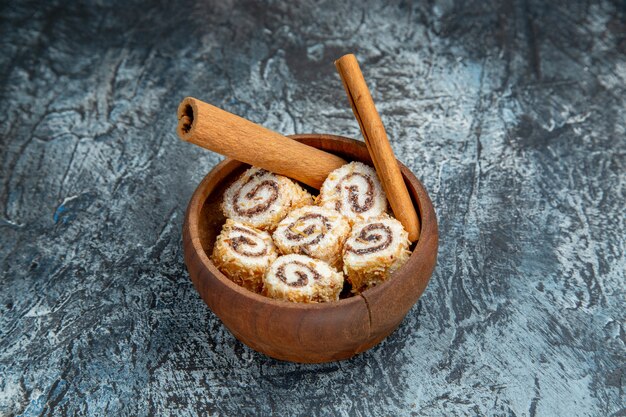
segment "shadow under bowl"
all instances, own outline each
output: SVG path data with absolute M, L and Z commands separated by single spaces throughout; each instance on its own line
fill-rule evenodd
M 255 350 L 277 359 L 305 363 L 317 363 L 347 359 L 376 345 L 395 330 L 426 288 L 436 263 L 438 244 L 438 232 L 436 216 L 429 196 L 421 183 L 406 166 L 401 164 L 401 171 L 419 215 L 421 223 L 420 236 L 408 261 L 385 282 L 360 294 L 331 303 L 295 303 L 272 299 L 249 291 L 231 281 L 219 271 L 209 258 L 215 241 L 225 220 L 220 208 L 223 192 L 249 165 L 227 158 L 214 167 L 198 186 L 188 205 L 183 230 L 184 258 L 193 284 L 205 302 L 237 339 Z M 372 165 L 371 159 L 363 142 L 338 136 L 321 134 L 305 134 L 289 136 L 303 143 L 340 156 L 349 161 L 359 161 Z

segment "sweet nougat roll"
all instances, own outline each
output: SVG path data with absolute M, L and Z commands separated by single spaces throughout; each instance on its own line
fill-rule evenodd
M 268 232 L 257 230 L 239 222 L 227 219 L 215 243 L 212 255 L 212 260 L 219 270 L 234 282 L 254 292 L 260 292 L 262 288 L 262 282 L 263 276 L 270 265 L 278 256 L 277 251 Z
M 388 279 L 390 275 L 404 264 L 410 256 L 408 234 L 399 221 L 388 216 L 356 224 L 353 228 L 351 234 L 345 243 L 343 253 L 344 271 L 352 287 L 352 291 L 356 293 L 367 289 Z
M 319 205 L 325 207 L 334 209 L 342 214 L 352 223 L 364 221 L 381 215 L 387 211 L 387 200 L 375 170 L 371 167 L 359 162 L 351 162 L 331 172 L 320 190 Z
M 249 225 L 262 230 L 273 230 L 278 222 L 284 218 L 292 209 L 308 204 L 312 204 L 313 200 L 312 196 L 296 183 L 286 177 L 274 174 L 260 168 L 252 167 L 243 173 L 240 178 L 229 187 L 224 194 L 222 209 L 226 217 Z
M 343 245 L 350 232 L 350 225 L 346 218 L 334 210 L 316 206 L 306 206 L 292 211 L 278 225 L 273 235 L 274 243 L 284 255 L 289 253 L 304 254 L 325 261 L 334 267 L 341 268 Z
M 325 262 L 303 255 L 292 254 L 278 257 L 271 265 L 264 277 L 262 293 L 268 297 L 290 301 L 307 303 L 337 301 L 343 286 L 343 275 Z

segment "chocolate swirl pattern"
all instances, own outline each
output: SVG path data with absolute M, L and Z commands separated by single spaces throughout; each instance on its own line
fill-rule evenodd
M 282 253 L 287 254 L 294 253 L 303 254 L 326 261 L 331 265 L 337 267 L 341 267 L 341 250 L 350 230 L 349 222 L 336 211 L 316 206 L 307 206 L 295 210 L 279 223 L 273 235 L 274 241 L 276 245 Z
M 348 280 L 352 285 L 352 292 L 359 292 L 378 284 L 388 279 L 390 275 L 404 264 L 410 256 L 408 234 L 399 221 L 388 216 L 355 225 L 350 236 L 345 243 L 343 256 L 344 270 Z
M 393 241 L 393 235 L 390 227 L 380 222 L 373 222 L 375 223 L 370 223 L 360 229 L 360 231 L 352 243 L 346 247 L 346 252 L 353 253 L 357 255 L 361 255 L 372 254 L 387 249 Z
M 244 217 L 251 217 L 267 211 L 278 198 L 279 194 L 279 187 L 276 181 L 268 180 L 264 180 L 253 186 L 251 190 L 245 193 L 245 200 L 253 202 L 251 206 L 241 201 L 243 191 L 255 177 L 250 177 L 248 181 L 239 189 L 234 193 L 232 201 L 233 207 L 237 214 Z
M 234 252 L 246 257 L 258 257 L 266 255 L 268 252 L 268 244 L 264 238 L 265 237 L 258 232 L 246 227 L 236 226 L 232 226 L 228 238 L 224 240 Z
M 285 228 L 284 234 L 287 239 L 292 242 L 297 242 L 304 247 L 309 247 L 318 243 L 326 236 L 326 234 L 331 227 L 328 217 L 318 213 L 307 213 L 300 216 L 294 221 L 289 221 Z
M 294 302 L 304 302 L 308 303 L 317 302 L 337 301 L 343 285 L 343 275 L 323 261 L 297 254 L 292 254 L 278 257 L 266 272 L 263 281 L 263 294 L 269 297 Z
M 243 173 L 241 177 L 230 186 L 225 192 L 222 207 L 225 216 L 263 230 L 273 230 L 278 222 L 292 209 L 312 202 L 312 197 L 301 187 L 286 177 L 274 174 L 259 168 L 253 167 Z
M 320 205 L 324 207 L 333 208 L 345 216 L 352 222 L 364 221 L 371 218 L 379 216 L 385 212 L 387 208 L 386 196 L 374 169 L 360 162 L 352 162 L 332 172 L 325 181 L 320 192 Z
M 228 219 L 216 241 L 212 254 L 212 260 L 221 272 L 234 282 L 254 292 L 259 292 L 262 288 L 262 278 L 271 263 L 279 256 L 269 233 L 254 229 L 239 222 Z
M 311 266 L 303 262 L 295 260 L 293 260 L 289 263 L 281 263 L 276 270 L 276 276 L 286 285 L 296 288 L 308 285 L 310 280 L 320 280 L 320 274 Z
M 339 199 L 335 202 L 335 209 L 340 212 L 345 204 L 349 205 L 345 210 L 350 210 L 356 213 L 365 213 L 373 207 L 374 199 L 375 186 L 372 178 L 356 171 L 345 176 L 339 181 L 335 187 L 335 191 L 340 195 L 343 191 L 347 194 L 345 198 Z

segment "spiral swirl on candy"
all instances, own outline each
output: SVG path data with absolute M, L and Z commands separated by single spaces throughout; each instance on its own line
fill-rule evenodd
M 318 213 L 307 213 L 300 216 L 294 221 L 290 221 L 286 226 L 284 232 L 284 236 L 290 241 L 297 242 L 302 246 L 310 246 L 319 242 L 325 237 L 326 233 L 331 227 L 328 217 Z M 303 225 L 301 231 L 296 230 L 299 225 Z
M 238 222 L 228 219 L 224 225 L 221 232 L 216 240 L 211 257 L 213 262 L 221 272 L 234 282 L 254 292 L 259 292 L 262 288 L 262 278 L 269 266 L 278 256 L 277 251 L 268 232 L 257 230 Z
M 266 255 L 268 252 L 268 245 L 264 237 L 257 232 L 250 229 L 239 226 L 232 226 L 230 236 L 225 241 L 232 249 L 235 252 L 243 256 L 250 257 L 257 257 Z
M 222 207 L 225 216 L 263 230 L 273 230 L 278 222 L 293 208 L 312 203 L 312 197 L 301 187 L 286 177 L 274 174 L 260 168 L 252 167 L 247 171 L 225 191 Z
M 249 191 L 245 193 L 245 200 L 254 202 L 252 206 L 246 208 L 246 205 L 241 202 L 241 195 L 245 189 L 258 175 L 250 177 L 234 194 L 232 200 L 233 208 L 237 214 L 246 217 L 251 217 L 260 213 L 267 211 L 274 202 L 278 199 L 279 189 L 277 182 L 270 180 L 264 180 L 256 184 Z
M 320 302 L 335 301 L 339 299 L 339 295 L 343 287 L 343 275 L 323 261 L 299 254 L 292 254 L 278 257 L 271 265 L 263 278 L 263 294 L 269 297 L 295 302 Z
M 320 280 L 320 274 L 313 268 L 309 265 L 303 262 L 295 260 L 288 263 L 281 263 L 276 269 L 276 276 L 286 285 L 296 288 L 308 285 L 310 280 Z
M 373 222 L 375 223 L 370 223 L 361 228 L 358 234 L 350 244 L 346 246 L 346 252 L 353 253 L 357 255 L 361 255 L 372 254 L 387 249 L 391 244 L 393 240 L 393 234 L 390 227 L 380 222 Z
M 319 202 L 321 206 L 334 209 L 346 217 L 349 221 L 354 222 L 364 221 L 374 217 L 378 217 L 386 211 L 387 207 L 386 197 L 375 171 L 372 167 L 359 162 L 351 162 L 332 172 L 321 186 Z
M 341 215 L 337 211 L 317 206 L 307 206 L 295 210 L 279 223 L 273 235 L 274 242 L 283 254 L 295 253 L 304 254 L 323 260 L 336 267 L 340 267 L 341 261 L 341 248 L 350 231 L 349 222 Z
M 339 181 L 335 187 L 336 192 L 340 194 L 344 191 L 347 195 L 346 198 L 338 199 L 335 203 L 335 209 L 340 212 L 345 201 L 349 206 L 349 209 L 356 213 L 362 213 L 366 212 L 372 208 L 374 203 L 374 196 L 375 186 L 372 178 L 356 171 L 345 176 Z
M 344 271 L 347 276 L 347 280 L 351 283 L 353 292 L 359 292 L 378 284 L 388 279 L 392 273 L 402 266 L 410 257 L 408 234 L 399 221 L 388 216 L 383 217 L 355 225 L 349 237 L 345 242 L 343 255 Z

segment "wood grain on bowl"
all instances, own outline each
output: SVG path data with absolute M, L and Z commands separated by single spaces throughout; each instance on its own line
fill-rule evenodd
M 420 238 L 406 264 L 393 274 L 389 280 L 356 296 L 330 303 L 310 304 L 293 303 L 271 299 L 249 291 L 232 282 L 215 267 L 209 258 L 215 240 L 225 219 L 219 207 L 223 191 L 247 166 L 240 162 L 228 159 L 219 164 L 204 178 L 192 197 L 187 210 L 183 231 L 185 262 L 194 285 L 207 305 L 239 340 L 256 350 L 278 359 L 298 362 L 315 363 L 346 359 L 370 348 L 388 336 L 398 325 L 426 288 L 436 262 L 438 241 L 437 222 L 432 204 L 423 186 L 405 166 L 401 164 L 401 171 L 421 219 Z M 337 136 L 309 134 L 290 136 L 298 141 L 347 159 L 371 163 L 366 147 L 362 142 Z

